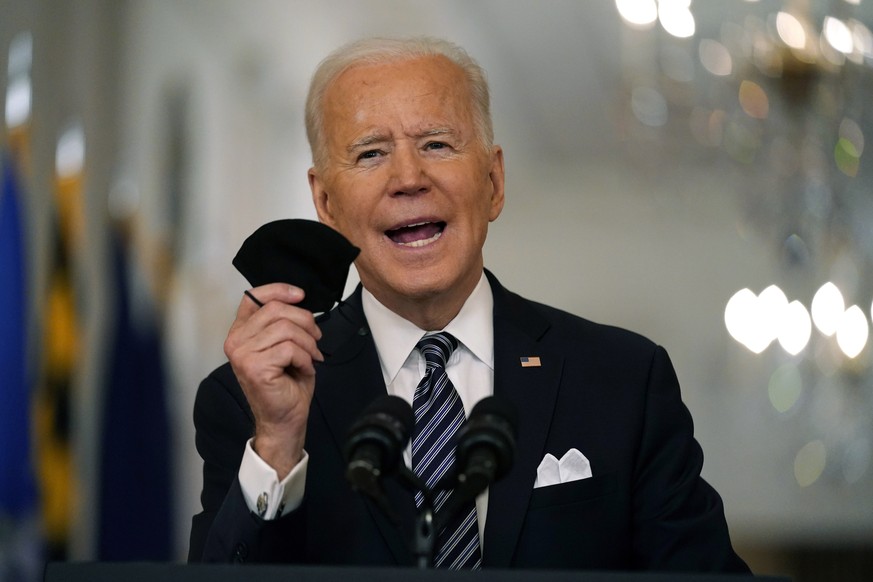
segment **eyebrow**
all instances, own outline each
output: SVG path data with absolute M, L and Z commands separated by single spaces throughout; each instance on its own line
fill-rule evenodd
M 372 134 L 364 137 L 348 145 L 347 151 L 351 152 L 361 148 L 369 146 L 375 143 L 380 143 L 388 141 L 390 140 L 386 135 L 380 134 Z
M 348 145 L 347 151 L 350 152 L 376 144 L 390 141 L 390 137 L 384 134 L 371 134 L 363 137 Z M 413 137 L 417 138 L 450 135 L 456 134 L 456 131 L 447 127 L 438 127 L 423 131 Z

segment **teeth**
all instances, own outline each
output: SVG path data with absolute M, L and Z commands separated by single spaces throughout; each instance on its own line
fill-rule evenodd
M 440 238 L 443 232 L 438 232 L 433 236 L 427 239 L 424 239 L 408 243 L 398 243 L 403 246 L 412 247 L 414 248 L 421 247 L 428 245 Z M 416 224 L 411 226 L 417 226 Z

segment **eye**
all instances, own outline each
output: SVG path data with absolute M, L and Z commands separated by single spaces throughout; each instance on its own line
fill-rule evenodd
M 367 150 L 358 155 L 357 160 L 365 160 L 374 159 L 382 155 L 384 153 L 379 150 Z
M 449 146 L 443 142 L 428 142 L 425 146 L 425 150 L 438 150 L 447 148 Z

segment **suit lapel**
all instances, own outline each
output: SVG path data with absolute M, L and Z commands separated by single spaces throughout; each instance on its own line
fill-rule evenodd
M 536 470 L 543 456 L 563 367 L 563 352 L 547 349 L 541 340 L 548 330 L 549 324 L 528 302 L 502 288 L 491 274 L 487 272 L 494 296 L 495 380 L 493 393 L 512 402 L 520 414 L 514 462 L 510 473 L 490 487 L 484 542 L 483 566 L 509 568 L 524 520 L 536 475 Z M 539 357 L 539 366 L 523 367 L 520 360 L 525 357 Z
M 549 323 L 522 298 L 505 290 L 493 276 L 486 271 L 494 296 L 495 377 L 494 393 L 512 402 L 520 413 L 514 463 L 510 473 L 490 487 L 483 559 L 485 567 L 509 567 L 522 528 L 538 466 L 543 456 L 563 367 L 564 356 L 561 351 L 547 348 L 542 340 L 549 328 Z M 348 428 L 372 400 L 386 393 L 375 346 L 364 318 L 359 287 L 346 303 L 331 312 L 328 320 L 320 322 L 325 335 L 319 347 L 327 359 L 319 368 L 315 399 L 340 452 L 343 448 Z M 412 557 L 406 540 L 415 519 L 414 503 L 411 495 L 390 478 L 386 483 L 387 502 L 398 512 L 405 534 L 367 499 L 367 507 L 399 564 L 412 564 Z M 522 367 L 521 357 L 540 357 L 540 366 Z
M 349 300 L 331 312 L 327 320 L 319 321 L 324 333 L 319 347 L 325 357 L 325 362 L 319 367 L 314 399 L 323 415 L 338 451 L 342 455 L 349 427 L 372 401 L 386 393 L 377 353 L 364 316 L 361 301 L 361 290 L 360 285 Z M 412 558 L 409 548 L 402 533 L 371 500 L 366 499 L 367 507 L 399 564 L 412 564 Z M 405 530 L 411 531 L 414 519 L 414 503 L 412 494 L 400 487 L 393 478 L 385 481 L 386 496 L 389 506 L 395 510 Z

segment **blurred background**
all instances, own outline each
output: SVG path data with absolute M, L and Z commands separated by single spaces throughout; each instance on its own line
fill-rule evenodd
M 802 580 L 870 580 L 873 572 L 873 349 L 868 342 L 873 303 L 873 151 L 873 0 L 611 0 L 530 2 L 474 1 L 110 0 L 0 0 L 1 89 L 5 99 L 0 217 L 0 580 L 39 580 L 44 560 L 183 560 L 191 516 L 199 511 L 200 462 L 193 445 L 192 402 L 199 380 L 225 360 L 221 346 L 246 283 L 230 264 L 243 239 L 267 220 L 314 216 L 305 174 L 311 160 L 301 118 L 310 73 L 329 51 L 360 36 L 426 34 L 448 38 L 464 46 L 490 74 L 496 139 L 507 155 L 507 204 L 486 245 L 486 263 L 511 290 L 597 321 L 629 327 L 666 346 L 674 361 L 706 458 L 704 476 L 722 493 L 735 546 L 756 572 L 786 574 Z

